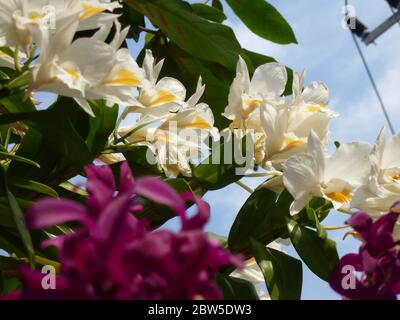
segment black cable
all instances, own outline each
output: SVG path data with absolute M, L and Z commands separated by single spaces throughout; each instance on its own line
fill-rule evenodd
M 352 37 L 356 47 L 364 66 L 369 78 L 380 104 L 382 111 L 387 122 L 390 130 L 393 135 L 395 134 L 395 131 L 384 103 L 374 79 L 371 71 L 366 60 L 364 55 L 356 38 L 353 32 L 350 30 Z M 348 0 L 345 0 L 345 5 L 347 9 L 348 4 Z M 346 17 L 348 16 L 348 12 L 346 8 Z

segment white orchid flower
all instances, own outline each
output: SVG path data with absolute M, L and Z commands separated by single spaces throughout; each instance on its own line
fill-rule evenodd
M 100 40 L 100 36 L 96 35 L 92 38 L 80 38 L 72 42 L 78 24 L 78 20 L 72 19 L 71 23 L 58 30 L 55 35 L 45 34 L 39 62 L 34 66 L 33 73 L 34 81 L 31 90 L 53 92 L 66 96 L 73 97 L 88 114 L 93 115 L 87 99 L 106 99 L 108 106 L 117 103 L 126 104 L 130 103 L 137 87 L 145 83 L 144 72 L 137 64 L 126 49 L 117 50 L 117 46 L 121 44 L 121 39 L 127 33 L 126 29 L 121 32 L 118 23 L 116 36 L 111 44 L 107 44 Z M 96 52 L 95 56 L 91 52 Z
M 158 80 L 164 61 L 162 60 L 156 63 L 151 50 L 146 50 L 146 54 L 143 63 L 142 68 L 144 69 L 146 77 L 146 81 L 134 103 L 124 110 L 124 112 L 121 117 L 122 120 L 130 113 L 139 113 L 145 115 L 149 115 L 161 118 L 171 112 L 176 112 L 188 105 L 190 98 L 187 103 L 185 102 L 186 96 L 186 89 L 182 83 L 176 79 L 169 77 L 165 77 L 159 80 Z M 202 84 L 193 96 L 199 99 L 195 102 L 197 103 L 204 91 L 204 87 Z M 194 107 L 193 103 L 190 107 Z
M 400 134 L 392 136 L 389 141 L 386 141 L 386 130 L 384 127 L 378 136 L 371 155 L 371 175 L 369 179 L 369 183 L 359 190 L 356 195 L 352 204 L 360 210 L 364 210 L 375 216 L 379 216 L 381 214 L 389 211 L 394 202 L 399 201 L 400 197 Z
M 25 53 L 28 55 L 33 44 L 40 46 L 43 32 L 46 30 L 55 31 L 61 28 L 70 21 L 70 17 L 74 16 L 79 23 L 77 31 L 97 29 L 104 24 L 116 20 L 119 16 L 105 11 L 111 12 L 115 9 L 123 6 L 119 3 L 108 0 L 90 0 L 86 1 L 76 0 L 0 0 L 0 46 L 22 47 Z
M 286 161 L 283 165 L 283 181 L 286 188 L 293 196 L 294 200 L 290 208 L 290 212 L 292 215 L 296 214 L 304 208 L 313 197 L 322 197 L 332 202 L 335 209 L 349 207 L 351 200 L 358 188 L 365 184 L 370 171 L 370 165 L 369 156 L 372 148 L 368 143 L 356 142 L 341 145 L 331 157 L 326 156 L 323 144 L 315 133 L 311 132 L 308 141 L 308 148 L 307 152 L 293 156 Z
M 227 118 L 232 121 L 231 127 L 236 128 L 243 128 L 259 130 L 259 108 L 264 103 L 268 103 L 273 105 L 278 104 L 282 101 L 281 95 L 283 94 L 287 81 L 287 73 L 285 67 L 277 63 L 269 63 L 259 66 L 255 71 L 251 80 L 250 79 L 249 72 L 245 61 L 240 57 L 237 65 L 236 76 L 230 88 L 228 99 L 228 104 L 223 115 Z
M 191 176 L 191 170 L 190 161 L 201 158 L 203 148 L 204 149 L 208 147 L 203 142 L 214 128 L 214 119 L 210 108 L 205 104 L 199 104 L 195 107 L 186 109 L 175 114 L 171 112 L 162 118 L 150 115 L 145 115 L 133 126 L 119 128 L 118 133 L 121 137 L 125 137 L 129 143 L 148 146 L 152 150 L 156 157 L 159 168 L 165 172 L 168 177 L 177 177 L 180 173 L 186 176 Z
M 96 29 L 107 23 L 115 21 L 120 15 L 109 13 L 113 11 L 118 8 L 122 8 L 122 4 L 117 1 L 105 0 L 80 0 L 80 6 L 81 12 L 79 18 L 80 22 L 78 30 L 80 31 L 85 30 L 91 30 Z
M 307 140 L 310 133 L 313 130 L 320 140 L 326 143 L 328 139 L 328 127 L 330 118 L 323 113 L 317 112 L 310 112 L 303 108 L 294 108 L 290 109 L 285 103 L 280 105 L 274 105 L 266 104 L 261 107 L 261 123 L 265 136 L 265 155 L 264 162 L 270 161 L 274 167 L 279 169 L 284 162 L 290 157 L 298 153 L 305 151 L 307 147 Z
M 311 112 L 321 112 L 325 113 L 328 117 L 337 117 L 339 114 L 329 109 L 328 105 L 330 96 L 328 87 L 322 82 L 318 81 L 314 81 L 308 86 L 304 88 L 304 82 L 306 74 L 304 70 L 301 74 L 297 73 L 294 73 L 293 78 L 293 84 L 292 88 L 293 92 L 293 100 L 292 102 L 294 106 L 305 110 Z

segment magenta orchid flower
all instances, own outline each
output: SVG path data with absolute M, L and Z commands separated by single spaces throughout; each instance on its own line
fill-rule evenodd
M 347 254 L 341 259 L 330 275 L 329 282 L 332 288 L 346 299 L 359 300 L 395 300 L 397 295 L 400 294 L 400 256 L 399 243 L 395 241 L 393 234 L 393 230 L 400 213 L 400 202 L 394 205 L 389 213 L 384 215 L 374 222 L 368 214 L 364 213 L 355 214 L 347 223 L 356 231 L 363 242 L 361 246 L 358 254 Z M 350 265 L 355 272 L 351 275 L 355 278 L 355 285 L 353 288 L 343 285 L 344 278 L 347 273 L 342 271 Z M 359 278 L 356 273 L 361 274 Z
M 121 165 L 119 189 L 117 188 L 111 169 L 106 166 L 102 167 L 90 166 L 86 167 L 88 196 L 85 206 L 69 200 L 44 199 L 35 204 L 27 213 L 26 220 L 28 227 L 36 230 L 67 222 L 77 222 L 82 226 L 73 233 L 53 238 L 44 242 L 43 246 L 58 246 L 61 269 L 57 277 L 55 290 L 45 290 L 41 288 L 42 273 L 27 267 L 21 269 L 23 288 L 18 297 L 24 299 L 197 299 L 218 299 L 222 297 L 213 280 L 215 275 L 221 267 L 229 265 L 241 266 L 241 258 L 232 255 L 207 238 L 203 229 L 209 218 L 209 205 L 193 194 L 188 192 L 179 195 L 163 181 L 153 178 L 142 178 L 135 181 L 126 162 Z M 162 229 L 151 231 L 146 220 L 137 219 L 134 214 L 142 210 L 137 200 L 140 196 L 165 205 L 174 210 L 181 219 L 182 225 L 180 232 L 176 233 Z M 187 201 L 194 202 L 197 206 L 197 213 L 190 218 L 185 215 Z

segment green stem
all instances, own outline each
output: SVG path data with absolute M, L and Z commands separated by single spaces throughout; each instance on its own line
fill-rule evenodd
M 341 208 L 342 209 L 337 209 L 337 211 L 338 211 L 345 214 L 351 215 L 355 214 L 350 210 L 349 210 Z
M 21 69 L 19 63 L 19 46 L 16 46 L 14 54 L 14 61 L 15 69 L 19 72 L 21 72 Z
M 242 188 L 252 194 L 253 192 L 254 194 L 254 190 L 253 189 L 249 187 L 245 184 L 239 181 L 236 181 L 235 183 Z
M 348 225 L 343 225 L 341 226 L 322 226 L 323 229 L 329 231 L 341 230 L 342 229 L 350 228 L 350 226 Z

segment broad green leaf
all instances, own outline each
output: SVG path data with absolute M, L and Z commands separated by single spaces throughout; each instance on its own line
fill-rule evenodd
M 34 265 L 35 262 L 34 257 L 34 251 L 31 237 L 29 232 L 25 224 L 24 217 L 23 213 L 19 204 L 13 193 L 9 191 L 8 182 L 6 176 L 5 168 L 0 165 L 0 195 L 6 197 L 10 209 L 14 220 L 15 225 L 24 246 L 25 251 L 29 258 L 31 265 Z
M 217 9 L 221 11 L 223 11 L 223 6 L 220 0 L 212 0 L 212 6 Z
M 8 195 L 9 203 L 12 213 L 13 213 L 15 222 L 23 243 L 24 243 L 26 251 L 28 255 L 29 259 L 31 265 L 34 265 L 35 262 L 34 257 L 34 251 L 31 237 L 29 232 L 25 224 L 23 212 L 19 206 L 17 201 L 12 193 L 8 191 Z
M 239 180 L 243 177 L 237 174 L 236 170 L 239 166 L 232 164 L 224 164 L 222 160 L 220 164 L 213 164 L 212 159 L 213 155 L 216 156 L 223 155 L 224 149 L 224 144 L 220 148 L 213 152 L 213 154 L 206 159 L 193 170 L 193 178 L 195 178 L 191 180 L 191 186 L 195 189 L 202 187 L 208 190 L 218 190 Z
M 137 177 L 149 175 L 154 175 L 161 176 L 162 174 L 158 168 L 157 164 L 153 164 L 148 161 L 147 157 L 155 157 L 151 151 L 148 147 L 144 146 L 138 146 L 133 148 L 129 151 L 122 153 L 132 169 L 134 176 Z M 117 164 L 118 168 L 120 166 Z
M 36 111 L 36 110 L 35 106 L 30 98 L 26 99 L 24 96 L 24 92 L 20 92 L 20 93 L 1 98 L 0 101 L 0 105 L 4 106 L 8 111 L 12 113 L 16 113 L 31 112 Z
M 110 136 L 115 128 L 116 123 L 118 115 L 118 106 L 116 105 L 111 108 L 106 105 L 105 101 L 99 100 L 90 102 L 90 105 L 96 117 L 89 117 L 89 125 L 90 127 L 89 134 L 86 140 L 88 146 L 91 151 L 92 155 L 96 156 L 104 150 Z
M 31 160 L 27 158 L 16 155 L 10 154 L 9 153 L 0 151 L 0 159 L 6 159 L 13 160 L 19 162 L 25 163 L 35 167 L 40 168 L 40 165 L 34 161 Z
M 257 292 L 253 284 L 245 280 L 221 274 L 217 274 L 216 281 L 223 294 L 225 300 L 259 300 Z
M 26 158 L 28 157 L 39 164 L 40 168 L 35 167 L 19 162 L 12 161 L 6 173 L 10 176 L 18 176 L 18 177 L 36 181 L 44 182 L 55 169 L 57 165 L 63 158 L 62 154 L 52 146 L 49 141 L 46 140 L 40 132 L 33 128 L 30 128 L 24 137 L 17 151 L 16 155 Z
M 17 277 L 13 277 L 15 278 L 5 279 L 4 280 L 3 287 L 1 293 L 1 294 L 5 294 L 17 291 L 19 289 L 20 289 L 22 284 L 20 279 Z
M 180 0 L 126 0 L 125 3 L 131 6 L 137 11 L 148 17 L 154 25 L 158 26 L 173 42 L 190 54 L 203 60 L 217 62 L 231 70 L 235 69 L 237 60 L 240 50 L 240 46 L 232 30 L 228 27 L 224 25 L 211 22 L 196 15 L 193 11 L 188 3 Z
M 252 243 L 253 254 L 262 272 L 270 295 L 272 300 L 298 300 L 301 298 L 302 280 L 302 262 L 282 252 L 265 246 L 252 238 L 251 245 Z
M 13 254 L 14 254 L 19 257 L 23 257 L 26 256 L 26 250 L 24 245 L 18 233 L 18 231 L 14 232 L 14 230 L 10 228 L 7 228 L 0 226 L 0 248 L 8 253 Z M 15 227 L 15 223 L 14 221 L 14 225 Z
M 313 228 L 317 228 L 317 224 L 322 221 L 326 218 L 333 207 L 331 202 L 323 198 L 314 197 L 309 203 L 306 208 L 302 210 L 299 214 L 295 216 L 295 220 L 302 225 L 308 226 Z
M 320 237 L 317 232 L 302 226 L 292 219 L 288 218 L 287 221 L 287 226 L 291 241 L 294 247 L 301 258 L 306 264 L 310 270 L 323 280 L 327 281 L 329 273 L 336 265 L 339 259 L 335 242 L 327 238 Z
M 250 30 L 262 38 L 281 44 L 298 43 L 291 27 L 279 12 L 270 4 L 264 0 L 226 0 L 229 5 L 235 13 Z
M 208 20 L 220 23 L 227 19 L 226 15 L 220 10 L 211 6 L 200 3 L 195 3 L 191 5 L 193 9 L 197 15 Z
M 22 178 L 16 177 L 12 177 L 8 176 L 7 178 L 9 185 L 38 193 L 50 196 L 51 197 L 58 197 L 58 195 L 56 191 L 52 188 L 44 184 L 34 181 Z
M 15 223 L 13 218 L 12 213 L 8 204 L 8 202 L 6 203 L 0 203 L 0 226 L 2 226 L 8 228 L 13 228 L 15 227 Z
M 46 139 L 70 161 L 78 165 L 84 165 L 91 162 L 91 156 L 87 147 L 84 141 L 72 123 L 72 117 L 75 106 L 72 99 L 60 99 L 50 109 L 43 111 L 17 113 L 0 115 L 0 124 L 7 124 L 18 121 L 25 121 L 29 127 L 33 127 L 43 134 Z
M 248 257 L 252 256 L 252 251 L 250 239 L 253 238 L 264 245 L 266 245 L 278 238 L 287 236 L 286 224 L 285 217 L 289 217 L 289 207 L 293 199 L 287 191 L 284 191 L 279 197 L 273 192 L 267 189 L 259 189 L 250 196 L 240 210 L 229 233 L 228 243 L 230 250 L 241 253 Z
M 13 257 L 12 256 L 8 257 L 4 256 L 0 256 L 0 269 L 3 275 L 4 279 L 15 277 L 19 275 L 19 271 L 18 270 L 21 265 L 26 265 L 27 263 L 26 259 L 22 259 Z

